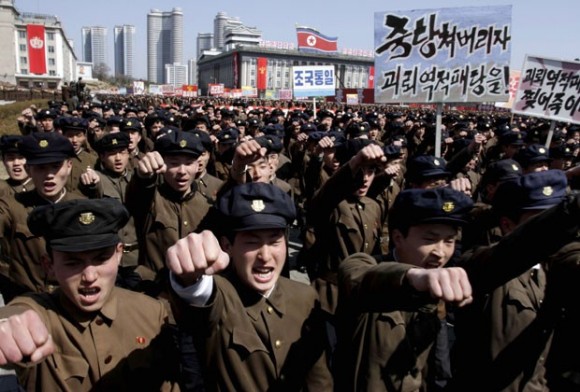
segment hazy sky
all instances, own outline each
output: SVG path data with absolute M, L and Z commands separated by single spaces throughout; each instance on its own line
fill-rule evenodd
M 184 62 L 195 57 L 197 33 L 213 32 L 213 19 L 220 10 L 232 17 L 239 17 L 243 24 L 261 29 L 263 39 L 296 43 L 295 23 L 316 28 L 325 35 L 338 37 L 338 48 L 373 49 L 374 30 L 373 19 L 375 12 L 454 7 L 500 5 L 512 4 L 512 45 L 511 68 L 521 69 L 526 54 L 570 60 L 580 57 L 580 0 L 467 0 L 426 0 L 384 1 L 362 0 L 345 1 L 300 0 L 278 1 L 238 0 L 233 1 L 213 0 L 164 1 L 136 0 L 15 0 L 16 7 L 21 12 L 31 12 L 55 15 L 59 18 L 68 38 L 74 40 L 77 57 L 81 60 L 80 48 L 81 26 L 102 26 L 108 29 L 108 64 L 113 70 L 113 29 L 114 25 L 133 24 L 136 28 L 135 78 L 146 78 L 146 29 L 147 13 L 153 8 L 168 12 L 175 7 L 180 7 L 184 15 Z

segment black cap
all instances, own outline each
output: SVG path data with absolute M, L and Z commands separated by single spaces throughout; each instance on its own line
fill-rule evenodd
M 100 153 L 126 148 L 128 147 L 130 142 L 130 138 L 128 134 L 123 132 L 117 132 L 113 133 L 109 133 L 105 135 L 101 138 L 96 141 L 95 146 L 95 150 Z
M 543 162 L 549 163 L 552 160 L 549 156 L 549 151 L 544 145 L 535 143 L 524 147 L 517 152 L 514 156 L 514 159 L 520 163 L 523 168 L 536 163 Z
M 521 176 L 513 180 L 503 182 L 499 186 L 495 194 L 493 201 L 493 208 L 500 213 L 508 213 L 519 210 L 524 210 L 547 209 L 557 204 L 565 198 L 567 191 L 567 179 L 565 173 L 561 170 L 554 169 L 545 171 L 528 173 Z
M 59 117 L 58 123 L 63 132 L 70 130 L 77 131 L 81 131 L 86 133 L 88 128 L 88 120 L 84 118 L 74 117 Z
M 38 111 L 36 115 L 36 119 L 39 120 L 46 118 L 50 118 L 55 119 L 58 115 L 57 111 L 53 109 L 42 109 Z
M 225 129 L 224 129 L 217 132 L 216 137 L 221 144 L 234 144 L 238 142 L 239 135 L 239 131 L 235 128 L 234 127 L 230 127 Z
M 310 122 L 307 122 L 300 126 L 300 131 L 306 133 L 313 132 L 317 131 L 317 127 L 314 123 Z
M 406 166 L 407 170 L 405 176 L 408 181 L 415 182 L 419 182 L 429 178 L 435 178 L 442 177 L 449 178 L 451 174 L 450 172 L 446 170 L 446 162 L 443 158 L 430 155 L 418 155 L 409 159 Z
M 124 118 L 120 116 L 111 116 L 107 118 L 107 126 L 116 126 L 121 127 L 121 125 L 123 122 Z
M 142 125 L 140 121 L 138 119 L 134 118 L 129 118 L 127 119 L 122 121 L 120 125 L 120 130 L 124 132 L 137 131 L 141 131 L 142 129 Z
M 276 123 L 278 124 L 270 124 L 268 125 L 262 130 L 264 134 L 277 136 L 283 139 L 285 135 L 285 131 L 283 126 L 284 125 Z
M 402 157 L 403 154 L 400 146 L 398 146 L 390 144 L 391 145 L 384 145 L 383 149 L 385 156 L 389 159 L 394 159 Z
M 204 152 L 204 148 L 199 138 L 191 132 L 184 132 L 179 130 L 175 131 L 163 133 L 155 140 L 155 150 L 159 152 L 162 155 L 171 155 L 182 154 L 191 155 L 195 157 L 199 157 Z
M 181 122 L 181 127 L 183 131 L 190 131 L 196 128 L 198 124 L 205 124 L 208 129 L 210 128 L 210 121 L 208 117 L 204 115 L 197 115 L 193 117 L 191 117 L 183 118 Z
M 118 232 L 127 222 L 130 214 L 119 200 L 112 198 L 104 198 L 102 199 L 76 199 L 38 207 L 32 210 L 28 218 L 28 225 L 32 233 L 37 236 L 43 236 L 53 250 L 68 252 L 75 252 L 88 251 L 113 246 L 120 242 Z
M 20 145 L 22 141 L 23 137 L 22 135 L 3 135 L 0 139 L 0 150 L 2 154 L 11 153 L 20 153 Z
M 20 145 L 20 152 L 26 159 L 28 164 L 46 164 L 50 163 L 61 162 L 65 160 L 76 156 L 73 146 L 69 139 L 57 132 L 44 133 L 36 132 L 31 134 L 24 136 Z
M 519 145 L 523 146 L 525 144 L 525 140 L 527 135 L 527 133 L 523 131 L 515 131 L 511 130 L 506 132 L 498 137 L 498 143 L 504 145 Z
M 408 227 L 426 223 L 439 223 L 459 225 L 463 224 L 467 222 L 468 214 L 471 210 L 473 206 L 473 200 L 465 194 L 448 187 L 440 187 L 429 189 L 409 189 L 401 191 L 397 196 L 393 205 L 389 213 L 389 229 Z
M 281 138 L 275 135 L 265 135 L 254 138 L 261 146 L 266 148 L 268 153 L 280 153 L 283 149 L 283 143 Z
M 554 159 L 573 159 L 574 157 L 574 150 L 568 145 L 563 143 L 557 146 L 556 146 L 549 149 L 549 156 Z
M 481 179 L 482 183 L 485 184 L 501 182 L 518 178 L 523 174 L 521 165 L 516 161 L 512 159 L 503 159 L 491 163 L 488 165 Z
M 354 138 L 366 135 L 368 135 L 370 129 L 370 125 L 366 122 L 354 122 L 350 124 L 349 124 L 345 132 L 349 137 Z
M 213 151 L 213 149 L 214 145 L 208 132 L 197 129 L 194 129 L 190 131 L 187 131 L 191 133 L 197 137 L 205 150 L 209 152 Z
M 296 214 L 295 206 L 289 195 L 273 184 L 259 183 L 245 183 L 234 187 L 226 192 L 218 199 L 217 204 L 218 209 L 228 220 L 228 226 L 234 231 L 245 231 L 265 229 L 285 228 L 294 221 Z

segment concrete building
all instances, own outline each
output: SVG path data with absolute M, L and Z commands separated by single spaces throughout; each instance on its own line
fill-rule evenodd
M 204 51 L 209 50 L 214 47 L 213 44 L 214 39 L 213 38 L 213 34 L 211 33 L 198 33 L 197 40 L 196 55 L 197 53 L 196 59 L 200 58 L 202 55 Z
M 189 59 L 187 64 L 188 68 L 188 84 L 193 85 L 197 85 L 198 81 L 197 72 L 197 63 L 196 59 Z
M 82 61 L 87 62 L 92 62 L 96 66 L 103 64 L 107 65 L 107 28 L 99 26 L 85 26 L 81 28 L 81 45 Z
M 61 83 L 76 80 L 76 63 L 77 59 L 71 43 L 67 38 L 59 20 L 56 16 L 22 12 L 18 11 L 14 4 L 14 0 L 0 0 L 0 53 L 0 82 L 28 88 L 33 87 L 55 89 L 60 87 Z M 41 49 L 45 48 L 40 58 L 30 59 L 31 48 Z M 31 59 L 42 68 L 42 72 L 32 73 L 31 68 Z M 38 31 L 43 32 L 29 37 L 30 26 L 36 26 Z
M 262 40 L 262 35 L 261 31 L 254 27 L 249 27 L 242 25 L 238 26 L 227 26 L 225 30 L 224 39 L 225 50 L 235 49 L 234 48 L 239 45 L 259 45 Z
M 134 47 L 135 27 L 132 25 L 114 26 L 114 46 L 115 68 L 115 76 L 122 75 L 129 77 L 133 77 L 134 68 L 133 64 L 134 58 Z
M 152 9 L 147 16 L 147 60 L 148 80 L 152 83 L 162 83 L 164 79 L 165 65 L 168 64 L 172 65 L 176 63 L 183 64 L 183 11 L 179 8 L 175 8 L 169 12 L 163 12 L 157 9 Z
M 165 64 L 165 84 L 171 85 L 174 87 L 180 87 L 185 84 L 188 84 L 188 69 L 187 65 L 185 65 L 178 63 L 172 64 Z
M 219 12 L 214 19 L 214 45 L 213 47 L 219 50 L 223 50 L 225 47 L 225 41 L 226 29 L 231 28 L 238 27 L 243 25 L 239 18 L 230 17 L 229 18 L 225 12 Z
M 258 58 L 266 59 L 267 63 L 266 69 L 261 71 L 266 73 L 266 90 L 292 89 L 292 73 L 292 66 L 315 65 L 334 65 L 336 70 L 337 88 L 348 89 L 366 89 L 370 86 L 369 76 L 374 65 L 374 57 L 351 56 L 339 54 L 318 54 L 306 53 L 293 49 L 283 49 L 269 48 L 253 45 L 238 45 L 235 49 L 213 55 L 206 52 L 198 62 L 198 85 L 202 95 L 207 95 L 209 83 L 223 83 L 225 88 L 236 89 L 247 87 L 258 88 Z

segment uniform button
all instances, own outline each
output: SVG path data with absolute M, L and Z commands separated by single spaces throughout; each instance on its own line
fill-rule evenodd
M 112 356 L 110 355 L 106 357 L 104 361 L 105 364 L 109 364 L 112 360 Z
M 362 206 L 361 205 L 357 205 L 357 207 L 360 211 L 362 208 Z
M 366 223 L 363 225 L 366 230 L 368 227 L 368 225 Z
M 275 343 L 275 348 L 280 348 L 282 346 L 282 342 L 280 340 L 276 340 Z
M 183 222 L 184 226 L 188 226 L 188 222 L 186 221 Z
M 365 242 L 364 247 L 367 248 L 368 248 L 369 245 L 368 242 Z
M 101 319 L 97 319 L 96 322 L 96 324 L 100 326 L 101 325 L 103 324 L 103 320 Z
M 272 314 L 273 310 L 274 309 L 270 306 L 268 306 L 267 311 L 269 314 Z
M 285 374 L 281 374 L 280 376 L 280 380 L 283 381 L 285 380 Z

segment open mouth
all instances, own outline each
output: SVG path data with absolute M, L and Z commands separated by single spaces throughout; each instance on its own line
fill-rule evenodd
M 263 283 L 268 281 L 272 278 L 274 269 L 270 267 L 253 267 L 252 271 L 256 280 Z
M 92 287 L 88 288 L 80 288 L 78 291 L 83 301 L 88 302 L 94 302 L 98 297 L 100 292 L 100 288 L 95 287 Z

